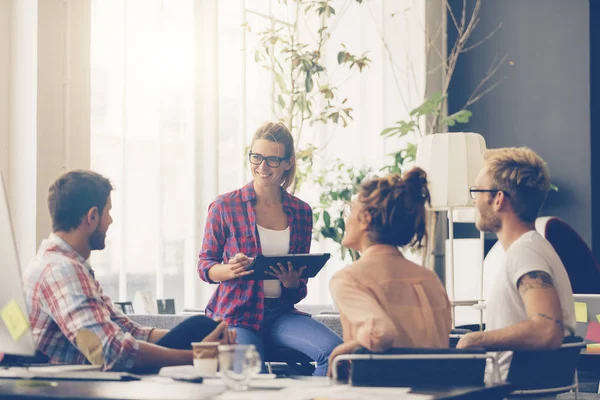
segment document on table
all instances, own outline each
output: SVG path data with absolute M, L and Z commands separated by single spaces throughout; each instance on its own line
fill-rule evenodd
M 217 400 L 241 400 L 257 398 L 261 398 L 267 400 L 272 400 L 285 398 L 287 400 L 369 400 L 394 400 L 398 399 L 415 400 L 424 400 L 433 399 L 433 397 L 428 395 L 416 394 L 409 393 L 411 388 L 364 387 L 355 387 L 346 385 L 322 386 L 318 387 L 294 384 L 278 391 L 262 391 L 234 392 L 228 391 L 219 396 Z

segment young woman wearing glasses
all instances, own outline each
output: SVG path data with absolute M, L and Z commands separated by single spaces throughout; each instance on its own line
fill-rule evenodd
M 259 254 L 309 253 L 312 233 L 312 211 L 309 205 L 285 191 L 294 180 L 296 166 L 293 138 L 288 129 L 281 123 L 264 123 L 254 134 L 249 155 L 250 169 L 254 180 L 236 191 L 219 196 L 209 207 L 202 247 L 199 257 L 198 270 L 201 279 L 210 283 L 219 283 L 217 289 L 206 307 L 207 316 L 221 318 L 236 329 L 238 344 L 255 344 L 264 362 L 264 346 L 286 347 L 300 351 L 318 363 L 314 375 L 325 375 L 328 368 L 328 357 L 332 350 L 342 342 L 341 338 L 324 325 L 295 309 L 294 305 L 307 295 L 307 281 L 300 278 L 304 268 L 300 266 L 278 265 L 272 267 L 272 274 L 277 280 L 258 281 L 242 279 L 254 271 L 248 269 L 253 257 Z

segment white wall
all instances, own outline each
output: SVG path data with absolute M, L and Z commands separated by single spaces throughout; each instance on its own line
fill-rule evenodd
M 0 173 L 7 178 L 8 170 L 8 136 L 9 124 L 8 120 L 9 110 L 9 106 L 8 102 L 9 96 L 9 65 L 10 39 L 10 8 L 11 0 L 0 0 Z
M 90 37 L 90 1 L 38 0 L 38 10 L 37 129 L 38 150 L 37 155 L 37 244 L 51 231 L 51 224 L 47 208 L 46 197 L 49 184 L 65 171 L 76 168 L 89 168 L 90 158 Z
M 90 0 L 65 1 L 59 0 L 0 0 L 0 151 L 3 156 L 0 162 L 0 169 L 6 173 L 9 198 L 17 245 L 22 263 L 26 263 L 35 253 L 41 239 L 47 236 L 51 228 L 46 203 L 48 185 L 65 169 L 89 167 L 89 150 L 90 83 L 89 70 Z
M 35 253 L 36 243 L 36 194 L 35 185 L 36 181 L 37 127 L 36 119 L 37 109 L 37 10 L 38 2 L 34 0 L 13 0 L 11 4 L 10 66 L 9 71 L 10 80 L 9 99 L 9 177 L 8 181 L 9 201 L 19 255 L 22 262 Z

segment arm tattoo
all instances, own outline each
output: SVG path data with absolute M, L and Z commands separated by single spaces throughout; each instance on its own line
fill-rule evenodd
M 522 297 L 525 293 L 531 289 L 539 289 L 554 288 L 553 284 L 552 279 L 548 273 L 541 271 L 533 271 L 524 275 L 520 278 L 517 283 L 517 287 Z
M 564 325 L 562 321 L 563 320 L 553 318 L 543 313 L 538 313 L 537 315 L 543 318 L 548 320 L 553 321 L 564 331 Z

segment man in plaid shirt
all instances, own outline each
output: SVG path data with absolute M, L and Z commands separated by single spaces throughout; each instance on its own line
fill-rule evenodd
M 37 349 L 48 357 L 51 363 L 81 364 L 88 363 L 101 366 L 105 370 L 155 370 L 168 365 L 192 364 L 191 341 L 220 341 L 224 343 L 234 343 L 236 334 L 229 330 L 225 322 L 218 323 L 207 317 L 199 316 L 189 318 L 170 331 L 144 327 L 132 321 L 117 308 L 103 291 L 88 260 L 92 250 L 102 250 L 105 246 L 106 231 L 112 222 L 110 214 L 112 185 L 107 179 L 93 172 L 80 170 L 66 173 L 50 186 L 48 203 L 54 231 L 42 243 L 36 256 L 24 273 L 24 287 L 30 315 L 30 321 Z

